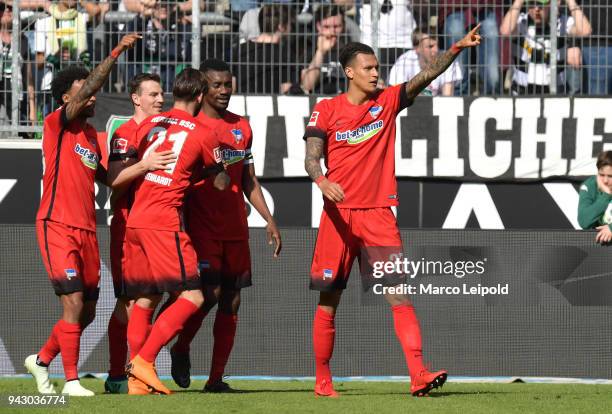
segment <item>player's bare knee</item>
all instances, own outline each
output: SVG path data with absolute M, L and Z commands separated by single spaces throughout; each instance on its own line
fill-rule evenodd
M 95 317 L 95 309 L 93 310 L 88 310 L 86 311 L 84 310 L 81 315 L 80 322 L 82 329 L 84 329 L 88 326 L 94 321 Z
M 339 305 L 342 293 L 342 290 L 335 290 L 330 292 L 320 292 L 319 306 L 329 313 L 334 315 Z
M 386 293 L 385 298 L 387 301 L 391 306 L 405 305 L 409 305 L 412 303 L 411 302 L 408 296 L 401 294 L 387 294 Z
M 129 314 L 131 310 L 129 308 L 131 301 L 125 298 L 121 298 L 117 300 L 113 313 L 114 317 L 120 322 L 124 324 L 128 322 Z
M 179 297 L 188 300 L 198 307 L 201 307 L 204 303 L 204 296 L 201 290 L 199 289 L 194 289 L 196 290 L 191 290 L 183 291 L 180 295 Z
M 95 300 L 84 301 L 82 312 L 81 311 L 80 324 L 84 330 L 88 325 L 92 323 L 95 318 L 96 312 L 96 307 L 97 301 Z
M 161 301 L 162 295 L 145 295 L 147 296 L 143 296 L 136 299 L 135 303 L 142 308 L 147 309 L 154 309 L 158 304 Z
M 219 310 L 224 313 L 229 314 L 237 314 L 240 306 L 240 290 L 228 289 L 222 289 L 219 301 Z
M 83 302 L 83 292 L 76 292 L 60 296 L 63 309 L 63 319 L 71 323 L 75 323 L 80 322 L 81 314 L 83 310 L 84 303 Z
M 210 301 L 216 304 L 219 300 L 221 293 L 221 286 L 219 285 L 206 285 L 203 289 L 202 291 L 204 295 L 205 301 Z

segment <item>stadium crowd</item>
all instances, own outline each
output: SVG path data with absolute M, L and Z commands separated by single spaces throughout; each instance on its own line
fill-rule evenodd
M 604 95 L 612 91 L 612 67 L 609 63 L 612 39 L 608 22 L 609 2 L 602 0 L 559 0 L 556 45 L 551 42 L 550 0 L 392 0 L 362 1 L 358 0 L 298 1 L 268 0 L 201 0 L 200 7 L 202 59 L 213 57 L 229 62 L 235 75 L 235 92 L 242 94 L 334 94 L 346 88 L 337 53 L 349 40 L 377 46 L 381 67 L 381 86 L 397 84 L 413 76 L 443 50 L 447 49 L 480 21 L 483 44 L 479 50 L 466 53 L 422 93 L 428 95 L 504 95 L 549 94 L 553 74 L 556 79 L 556 93 Z M 140 72 L 159 73 L 166 91 L 171 90 L 174 77 L 192 62 L 192 1 L 128 0 L 20 0 L 20 73 L 12 74 L 12 55 L 11 44 L 13 0 L 0 0 L 2 50 L 1 55 L 0 124 L 9 124 L 12 112 L 11 81 L 15 78 L 20 86 L 19 125 L 40 125 L 44 117 L 54 109 L 49 87 L 54 74 L 63 67 L 77 62 L 89 68 L 100 62 L 122 35 L 132 32 L 143 33 L 143 42 L 121 59 L 102 91 L 125 92 L 129 78 Z M 380 9 L 378 21 L 372 22 L 372 3 Z M 551 54 L 556 50 L 556 68 L 551 68 Z

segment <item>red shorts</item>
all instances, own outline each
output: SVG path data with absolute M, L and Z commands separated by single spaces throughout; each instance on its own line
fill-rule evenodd
M 44 264 L 56 295 L 62 295 L 77 292 L 83 292 L 84 301 L 97 300 L 99 295 L 100 273 L 100 260 L 96 233 L 91 231 L 48 220 L 37 220 L 36 225 L 37 237 Z
M 112 217 L 110 228 L 110 255 L 111 271 L 115 296 L 117 298 L 125 296 L 124 271 L 125 267 L 124 246 L 126 227 L 126 222 L 122 219 L 116 219 L 116 215 Z
M 126 296 L 133 298 L 143 294 L 161 294 L 165 292 L 177 292 L 188 290 L 201 289 L 201 282 L 198 272 L 197 257 L 189 236 L 184 232 L 177 232 L 147 229 L 141 229 L 127 228 L 124 247 L 125 265 L 124 283 Z
M 400 253 L 402 244 L 395 216 L 389 207 L 381 208 L 359 209 L 337 209 L 325 208 L 322 213 L 311 269 L 310 289 L 321 291 L 331 291 L 339 289 L 345 289 L 355 258 L 360 258 L 362 248 L 379 246 L 392 247 Z
M 199 267 L 203 285 L 212 285 L 217 286 L 221 285 L 230 289 L 241 289 L 252 285 L 250 251 L 248 240 L 222 240 L 202 239 L 204 240 L 193 239 L 194 246 L 197 254 Z

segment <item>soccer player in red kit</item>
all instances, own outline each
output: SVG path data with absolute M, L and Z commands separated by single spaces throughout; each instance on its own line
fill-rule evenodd
M 170 111 L 145 119 L 136 133 L 136 142 L 140 158 L 145 158 L 149 152 L 172 150 L 177 158 L 176 162 L 168 165 L 168 169 L 148 173 L 136 183 L 134 201 L 128 217 L 124 251 L 126 260 L 125 273 L 125 288 L 127 296 L 136 299 L 128 323 L 128 340 L 133 357 L 128 366 L 128 386 L 130 394 L 145 394 L 151 391 L 170 395 L 170 390 L 159 380 L 153 364 L 161 348 L 180 332 L 185 323 L 204 303 L 196 256 L 191 240 L 184 230 L 183 203 L 186 190 L 206 168 L 218 167 L 220 172 L 214 180 L 218 188 L 224 189 L 230 179 L 224 171 L 219 154 L 219 142 L 213 130 L 200 124 L 194 117 L 200 109 L 204 87 L 203 76 L 199 70 L 189 68 L 182 71 L 176 78 L 173 89 L 174 107 Z M 148 334 L 147 328 L 156 307 L 165 291 L 179 298 L 157 318 Z
M 214 342 L 210 374 L 204 390 L 210 392 L 228 392 L 232 389 L 221 379 L 234 343 L 240 303 L 240 290 L 251 285 L 251 269 L 247 215 L 244 195 L 267 222 L 268 241 L 275 244 L 274 257 L 278 257 L 282 246 L 281 237 L 273 217 L 268 208 L 255 173 L 253 156 L 251 152 L 252 131 L 246 119 L 227 110 L 232 92 L 232 76 L 229 66 L 221 60 L 210 59 L 203 62 L 200 68 L 207 83 L 207 89 L 202 102 L 202 109 L 196 118 L 203 124 L 208 126 L 216 131 L 220 142 L 221 155 L 231 180 L 229 187 L 223 191 L 217 190 L 209 179 L 195 185 L 187 199 L 186 212 L 187 231 L 191 238 L 197 254 L 206 303 L 188 322 L 171 349 L 172 365 L 172 376 L 179 386 L 186 388 L 190 385 L 190 373 L 189 346 L 200 327 L 206 314 L 218 303 L 213 330 Z
M 130 183 L 126 181 L 124 188 L 116 188 L 111 198 L 111 205 L 113 212 L 110 228 L 110 248 L 111 270 L 115 295 L 117 299 L 115 307 L 108 324 L 108 331 L 110 362 L 110 368 L 105 384 L 105 390 L 110 393 L 127 393 L 127 378 L 125 374 L 125 366 L 127 358 L 127 326 L 128 318 L 133 302 L 125 294 L 123 279 L 123 248 L 128 211 L 131 200 L 131 196 L 125 187 Z M 110 140 L 108 171 L 109 182 L 118 176 L 120 172 L 137 163 L 138 159 L 137 149 L 134 145 L 134 136 L 139 125 L 146 117 L 161 113 L 164 101 L 163 91 L 159 74 L 140 73 L 128 82 L 128 92 L 134 108 L 134 116 L 116 130 Z M 151 152 L 149 158 L 162 157 L 157 161 L 164 165 L 176 160 L 171 150 L 164 153 Z M 141 174 L 147 173 L 148 169 L 142 169 Z
M 38 354 L 27 356 L 24 365 L 35 379 L 39 393 L 54 394 L 55 390 L 48 378 L 48 365 L 61 352 L 66 382 L 61 393 L 73 396 L 94 396 L 93 392 L 83 387 L 79 382 L 77 365 L 82 331 L 93 321 L 99 292 L 100 263 L 96 232 L 94 197 L 94 179 L 106 180 L 105 170 L 98 165 L 101 153 L 97 143 L 97 132 L 86 120 L 94 114 L 96 93 L 106 81 L 113 65 L 121 53 L 134 45 L 140 36 L 136 34 L 130 34 L 123 37 L 111 54 L 90 73 L 82 67 L 72 66 L 58 72 L 52 82 L 52 94 L 60 107 L 45 118 L 43 130 L 43 192 L 36 220 L 37 237 L 44 264 L 54 289 L 63 307 L 62 317 L 55 325 L 47 341 Z
M 315 394 L 321 396 L 338 397 L 333 387 L 329 363 L 332 356 L 335 336 L 335 314 L 354 260 L 363 248 L 385 246 L 401 251 L 401 239 L 391 207 L 398 205 L 395 163 L 396 115 L 409 105 L 421 91 L 447 68 L 464 48 L 480 44 L 479 25 L 449 50 L 442 54 L 425 69 L 408 82 L 382 90 L 378 89 L 378 61 L 371 47 L 360 43 L 348 43 L 340 53 L 340 60 L 349 84 L 347 92 L 329 100 L 324 100 L 315 105 L 305 132 L 306 148 L 305 167 L 310 177 L 319 187 L 324 197 L 324 205 L 311 268 L 311 289 L 320 291 L 320 297 L 313 324 L 313 340 L 316 368 Z M 446 371 L 430 372 L 423 366 L 420 327 L 413 307 L 408 297 L 401 295 L 385 295 L 392 308 L 395 331 L 403 349 L 411 378 L 411 394 L 417 396 L 427 395 L 430 390 L 443 384 L 447 376 Z M 320 163 L 324 156 L 328 172 L 323 175 Z

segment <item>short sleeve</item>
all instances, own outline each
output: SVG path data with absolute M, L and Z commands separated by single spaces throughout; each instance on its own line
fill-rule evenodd
M 305 132 L 303 139 L 305 140 L 309 137 L 317 137 L 326 140 L 327 138 L 327 132 L 329 120 L 329 111 L 328 107 L 327 100 L 323 100 L 315 105 L 312 113 L 306 126 Z
M 567 17 L 565 28 L 565 32 L 564 33 L 560 33 L 560 36 L 568 36 L 571 30 L 575 25 L 575 20 L 572 16 L 568 16 L 570 17 Z
M 457 61 L 454 61 L 446 70 L 442 76 L 443 80 L 443 83 L 454 83 L 458 81 L 462 80 L 462 74 L 460 66 Z
M 244 122 L 244 127 L 246 144 L 245 151 L 244 164 L 246 165 L 253 164 L 254 160 L 252 152 L 252 131 L 248 122 Z
M 138 151 L 134 144 L 135 133 L 132 134 L 132 136 L 124 136 L 125 134 L 121 133 L 121 130 L 119 128 L 113 135 L 110 141 L 110 148 L 109 161 L 123 161 L 132 158 L 138 158 Z
M 40 53 L 46 53 L 46 35 L 47 31 L 46 28 L 47 24 L 47 19 L 39 19 L 35 24 L 35 52 Z
M 390 106 L 395 109 L 396 114 L 403 110 L 411 104 L 406 93 L 406 82 L 398 85 L 391 86 L 383 90 L 379 98 L 384 104 Z
M 68 122 L 65 111 L 65 106 L 61 106 L 61 107 L 57 109 L 50 114 L 45 118 L 45 125 L 52 130 L 59 132 L 64 126 L 68 124 Z
M 393 66 L 390 71 L 388 80 L 388 84 L 390 85 L 394 85 L 398 83 L 399 79 L 401 79 L 400 67 L 402 64 L 403 60 L 399 59 Z

